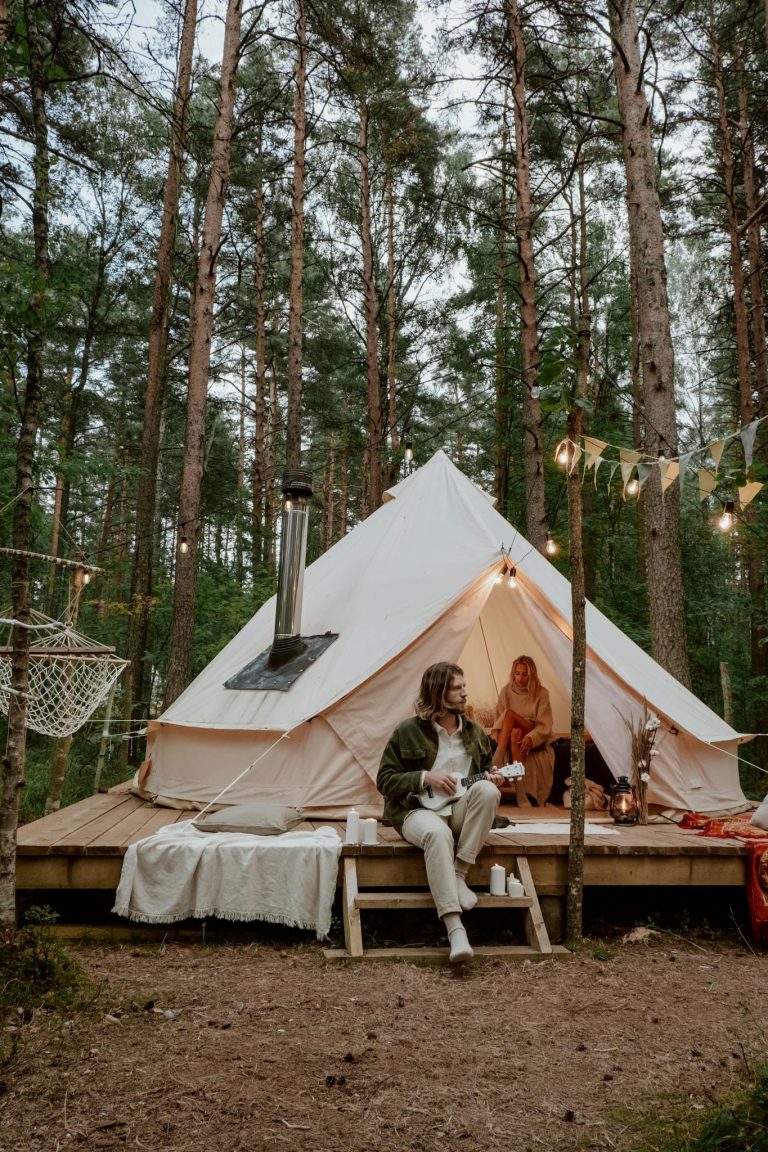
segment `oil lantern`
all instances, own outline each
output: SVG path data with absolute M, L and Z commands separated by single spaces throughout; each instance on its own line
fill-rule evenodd
M 628 825 L 637 823 L 638 815 L 637 799 L 634 787 L 629 782 L 628 777 L 622 775 L 612 787 L 610 813 L 615 823 Z

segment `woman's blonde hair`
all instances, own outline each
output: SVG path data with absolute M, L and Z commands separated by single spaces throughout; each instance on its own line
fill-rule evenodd
M 426 721 L 431 721 L 445 710 L 445 698 L 453 680 L 458 677 L 464 677 L 464 671 L 456 664 L 441 662 L 428 667 L 423 674 L 418 697 L 415 706 L 416 713 L 419 718 Z
M 534 659 L 526 655 L 521 655 L 514 660 L 511 667 L 509 681 L 513 683 L 515 668 L 521 664 L 525 665 L 529 670 L 528 693 L 533 696 L 537 695 L 541 688 L 536 665 Z

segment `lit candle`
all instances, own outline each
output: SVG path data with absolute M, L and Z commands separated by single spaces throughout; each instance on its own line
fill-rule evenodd
M 496 864 L 490 868 L 490 895 L 501 896 L 505 895 L 506 890 L 505 883 L 506 874 L 503 866 Z
M 349 810 L 346 820 L 346 843 L 355 845 L 360 843 L 360 819 L 359 814 L 354 808 Z
M 361 821 L 362 829 L 362 843 L 366 845 L 373 845 L 377 844 L 377 820 L 372 818 L 370 819 L 365 819 Z

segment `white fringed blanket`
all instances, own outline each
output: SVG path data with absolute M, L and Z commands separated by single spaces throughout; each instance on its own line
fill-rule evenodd
M 323 828 L 310 832 L 294 831 L 275 836 L 202 832 L 190 821 L 183 821 L 164 828 L 127 848 L 113 911 L 120 916 L 149 923 L 165 923 L 211 916 L 237 921 L 262 920 L 315 931 L 319 940 L 328 936 L 342 843 L 334 828 Z

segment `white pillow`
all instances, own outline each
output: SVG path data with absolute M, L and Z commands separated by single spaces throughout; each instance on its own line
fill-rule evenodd
M 208 814 L 196 823 L 200 830 L 210 832 L 236 832 L 253 834 L 262 836 L 279 834 L 290 830 L 303 820 L 300 810 L 289 806 L 266 803 L 253 802 L 233 806 L 218 812 Z
M 768 797 L 767 795 L 761 805 L 756 809 L 751 818 L 750 823 L 762 829 L 768 830 Z

